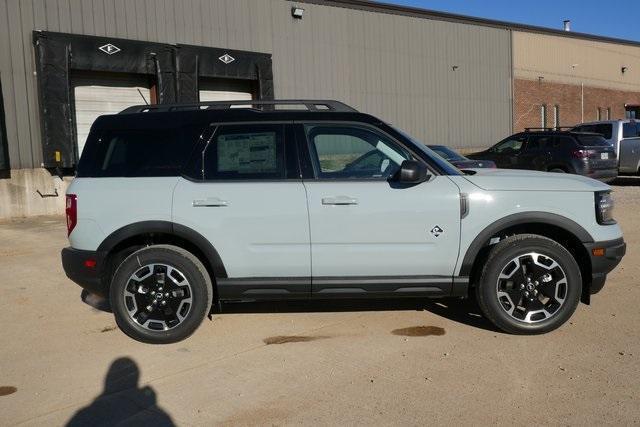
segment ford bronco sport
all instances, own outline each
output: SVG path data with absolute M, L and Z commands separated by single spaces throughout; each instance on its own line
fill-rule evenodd
M 248 101 L 131 107 L 119 114 L 99 117 L 92 128 L 67 195 L 67 221 L 70 246 L 62 251 L 62 262 L 68 277 L 89 291 L 108 296 L 119 328 L 134 339 L 155 344 L 179 341 L 193 333 L 216 302 L 295 299 L 430 297 L 467 297 L 474 292 L 484 315 L 500 329 L 515 334 L 536 334 L 551 331 L 569 319 L 581 299 L 585 302 L 603 287 L 607 275 L 626 253 L 621 231 L 612 216 L 613 201 L 608 185 L 582 176 L 511 170 L 472 171 L 464 174 L 410 136 L 376 118 L 334 101 L 290 101 Z

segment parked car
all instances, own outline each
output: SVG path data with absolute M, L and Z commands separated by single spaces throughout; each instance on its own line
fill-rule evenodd
M 495 162 L 498 168 L 523 169 L 576 174 L 582 175 L 605 182 L 613 181 L 617 176 L 617 159 L 615 151 L 600 134 L 563 131 L 543 130 L 545 131 L 527 131 L 518 133 L 507 138 L 485 151 L 469 154 L 468 157 L 474 159 L 489 159 Z
M 625 120 L 613 120 L 592 122 L 580 124 L 572 129 L 576 132 L 592 132 L 601 134 L 610 145 L 614 147 L 618 158 L 619 174 L 640 174 L 640 122 L 631 119 Z
M 467 297 L 474 292 L 485 317 L 507 333 L 540 334 L 558 328 L 571 317 L 581 298 L 585 302 L 603 287 L 607 274 L 621 261 L 626 249 L 621 230 L 612 216 L 613 200 L 608 185 L 583 177 L 526 171 L 488 169 L 466 176 L 417 141 L 381 120 L 334 101 L 251 101 L 253 108 L 229 108 L 248 101 L 131 107 L 120 114 L 99 117 L 93 124 L 73 180 L 65 196 L 69 247 L 62 250 L 62 263 L 67 276 L 91 292 L 108 296 L 118 326 L 129 336 L 148 343 L 174 343 L 192 334 L 210 311 L 212 303 L 261 300 L 426 297 Z
M 429 148 L 459 169 L 480 168 L 495 168 L 496 166 L 494 162 L 489 160 L 473 160 L 465 157 L 448 147 L 443 145 L 428 145 Z

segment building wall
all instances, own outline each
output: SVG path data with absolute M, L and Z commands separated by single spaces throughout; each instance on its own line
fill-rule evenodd
M 640 46 L 635 46 L 551 35 L 513 31 L 512 35 L 513 43 L 514 107 L 513 127 L 516 132 L 528 127 L 542 127 L 541 106 L 546 105 L 547 119 L 546 123 L 550 128 L 554 123 L 554 106 L 558 105 L 560 112 L 560 126 L 572 126 L 583 121 L 598 120 L 598 108 L 602 111 L 601 118 L 605 120 L 608 108 L 612 119 L 625 118 L 625 104 L 640 105 Z M 626 71 L 622 73 L 622 67 L 627 67 Z
M 600 109 L 602 121 L 607 119 L 607 109 L 609 110 L 611 119 L 625 119 L 625 104 L 640 105 L 640 91 L 635 92 L 587 86 L 581 87 L 581 85 L 549 82 L 545 79 L 541 81 L 536 80 L 514 79 L 514 132 L 521 131 L 528 127 L 542 127 L 541 105 L 546 105 L 546 122 L 548 127 L 554 127 L 554 106 L 559 106 L 559 121 L 558 126 L 572 126 L 582 122 L 598 120 L 598 109 Z
M 428 142 L 449 144 L 457 147 L 483 146 L 510 131 L 511 94 L 510 89 L 510 39 L 508 30 L 305 3 L 304 20 L 294 20 L 290 13 L 292 2 L 278 0 L 0 0 L 0 74 L 2 79 L 11 165 L 13 169 L 40 167 L 42 160 L 39 116 L 32 31 L 38 29 L 52 31 L 105 36 L 169 43 L 179 43 L 255 51 L 273 54 L 275 97 L 335 98 L 396 124 Z
M 536 80 L 543 76 L 545 81 L 604 88 L 636 92 L 640 92 L 640 46 L 635 46 L 551 35 L 513 31 L 513 72 L 516 79 Z M 627 67 L 627 71 L 622 74 L 621 67 Z

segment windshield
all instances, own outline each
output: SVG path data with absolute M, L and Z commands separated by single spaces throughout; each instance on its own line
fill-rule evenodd
M 403 137 L 409 140 L 415 148 L 420 150 L 425 154 L 445 172 L 445 174 L 452 175 L 461 175 L 462 173 L 459 169 L 454 166 L 422 142 L 414 138 L 402 130 L 396 127 L 388 125 L 392 130 L 399 134 Z
M 448 161 L 464 161 L 465 158 L 453 150 L 445 146 L 439 145 L 428 145 L 428 149 L 429 148 Z
M 587 147 L 600 146 L 607 146 L 609 145 L 606 140 L 602 136 L 592 135 L 581 135 L 577 137 L 578 143 L 583 146 Z

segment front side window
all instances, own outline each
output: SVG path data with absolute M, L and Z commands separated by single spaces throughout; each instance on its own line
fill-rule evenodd
M 386 179 L 394 175 L 398 170 L 403 161 L 411 158 L 409 153 L 389 138 L 382 134 L 369 128 L 352 125 L 306 125 L 305 129 L 317 178 L 330 179 Z
M 284 179 L 286 174 L 284 158 L 284 125 L 230 125 L 218 127 L 210 137 L 203 155 L 204 169 L 204 179 L 209 180 L 238 180 L 261 179 Z
M 515 137 L 511 137 L 499 143 L 493 147 L 493 151 L 499 154 L 512 154 L 520 152 L 524 143 L 525 139 L 523 136 L 517 136 Z

